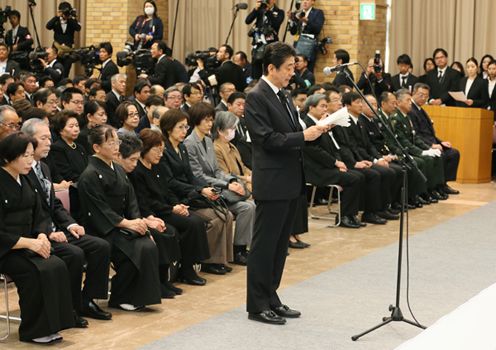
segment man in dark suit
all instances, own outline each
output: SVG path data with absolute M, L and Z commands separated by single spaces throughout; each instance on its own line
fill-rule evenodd
M 9 54 L 9 50 L 7 44 L 3 42 L 0 42 L 0 76 L 4 74 L 8 74 L 16 78 L 18 77 L 20 73 L 20 69 L 19 64 L 15 61 L 8 59 Z
M 309 64 L 308 59 L 305 55 L 298 54 L 296 58 L 295 74 L 290 84 L 295 83 L 297 89 L 307 89 L 315 84 L 315 77 L 313 73 L 309 70 L 308 65 Z
M 450 96 L 448 92 L 453 91 L 459 91 L 459 84 L 460 76 L 458 72 L 448 66 L 448 56 L 447 51 L 441 48 L 436 48 L 433 53 L 433 57 L 437 68 L 428 72 L 426 79 L 426 84 L 430 86 L 430 97 L 429 104 L 434 105 L 440 105 L 444 104 L 450 106 L 456 106 L 454 99 Z
M 283 271 L 287 253 L 289 237 L 292 231 L 298 201 L 305 188 L 305 182 L 303 170 L 302 149 L 306 141 L 313 141 L 329 128 L 325 127 L 312 126 L 303 131 L 297 119 L 298 115 L 291 101 L 283 90 L 288 84 L 294 72 L 295 50 L 288 45 L 281 43 L 273 43 L 266 46 L 263 58 L 264 76 L 249 94 L 246 101 L 246 120 L 253 144 L 253 195 L 257 203 L 254 233 L 247 268 L 247 309 L 249 319 L 272 324 L 284 324 L 287 317 L 295 318 L 300 316 L 300 312 L 292 309 L 282 303 L 277 294 Z
M 111 320 L 111 313 L 103 311 L 92 299 L 105 299 L 108 295 L 108 278 L 110 263 L 110 247 L 109 243 L 100 238 L 85 234 L 85 228 L 77 224 L 63 206 L 61 201 L 56 197 L 50 173 L 47 165 L 40 161 L 48 155 L 51 144 L 51 135 L 48 126 L 44 121 L 37 119 L 32 119 L 23 124 L 23 131 L 37 140 L 37 146 L 34 153 L 33 167 L 28 176 L 41 199 L 40 213 L 48 230 L 47 235 L 51 242 L 54 254 L 63 259 L 67 266 L 71 276 L 71 286 L 76 326 L 82 328 L 87 327 L 88 322 L 80 317 L 85 316 L 103 320 Z M 83 267 L 86 261 L 86 276 L 83 290 L 81 290 Z
M 343 71 L 337 71 L 335 78 L 332 83 L 338 89 L 341 85 L 352 86 L 352 84 L 348 78 L 344 71 L 348 72 L 350 79 L 354 81 L 354 78 L 352 72 L 346 66 Z M 350 58 L 349 53 L 343 49 L 339 49 L 334 52 L 333 63 L 334 66 L 342 64 L 350 63 Z
M 134 87 L 133 92 L 134 96 L 129 99 L 136 107 L 140 118 L 140 122 L 136 130 L 137 134 L 144 128 L 148 125 L 149 121 L 147 114 L 148 110 L 146 107 L 147 100 L 150 95 L 150 90 L 151 86 L 148 80 L 143 79 L 139 79 L 136 83 Z
M 220 101 L 215 108 L 215 111 L 218 112 L 223 111 L 227 111 L 228 109 L 227 101 L 230 95 L 236 91 L 235 85 L 229 82 L 227 82 L 220 85 L 219 91 L 219 95 L 221 99 Z
M 488 71 L 487 86 L 489 99 L 488 100 L 488 109 L 494 111 L 496 111 L 496 89 L 493 88 L 496 86 L 496 61 L 493 61 L 488 64 Z
M 252 145 L 251 140 L 248 129 L 246 124 L 245 113 L 245 109 L 246 95 L 241 92 L 233 92 L 229 97 L 227 103 L 228 107 L 228 111 L 234 114 L 238 118 L 239 122 L 236 126 L 236 130 L 234 139 L 231 142 L 235 145 L 239 152 L 243 162 L 248 168 L 252 169 Z
M 414 86 L 412 98 L 412 109 L 409 115 L 417 135 L 428 145 L 432 148 L 438 149 L 442 152 L 442 156 L 444 167 L 445 183 L 438 189 L 447 194 L 457 194 L 460 192 L 452 188 L 445 182 L 449 181 L 456 181 L 456 176 L 460 158 L 460 154 L 458 150 L 452 147 L 451 143 L 448 141 L 443 141 L 436 136 L 432 120 L 429 117 L 427 113 L 422 107 L 426 102 L 429 96 L 429 86 L 423 83 L 419 83 Z
M 24 51 L 28 52 L 32 50 L 33 39 L 28 29 L 19 25 L 21 16 L 20 12 L 16 10 L 12 10 L 9 15 L 9 20 L 12 27 L 7 33 L 5 37 L 5 42 L 8 46 L 11 53 L 13 52 Z
M 299 40 L 298 39 L 295 43 L 296 50 L 298 54 L 304 54 L 308 59 L 308 68 L 313 74 L 316 59 L 317 45 L 317 39 L 323 27 L 325 20 L 324 12 L 322 10 L 314 8 L 315 0 L 303 0 L 301 3 L 301 11 L 294 13 L 288 13 L 289 21 L 289 29 L 292 35 L 297 35 L 300 40 L 302 37 L 313 40 L 313 48 L 307 52 L 300 51 L 300 47 L 298 44 Z
M 252 66 L 249 62 L 246 53 L 243 51 L 239 51 L 234 54 L 233 58 L 233 62 L 238 65 L 243 69 L 244 76 L 245 78 L 245 82 L 247 85 L 253 80 L 252 75 Z
M 395 75 L 391 78 L 391 91 L 393 92 L 398 90 L 401 88 L 405 88 L 412 92 L 414 85 L 418 82 L 418 78 L 409 71 L 414 67 L 410 58 L 407 54 L 403 54 L 397 57 L 397 64 L 399 71 L 399 73 Z
M 140 78 L 148 79 L 153 84 L 159 84 L 165 89 L 179 82 L 185 82 L 184 75 L 185 67 L 180 63 L 170 57 L 172 53 L 171 49 L 166 44 L 163 40 L 153 43 L 150 50 L 152 58 L 157 60 L 154 69 L 153 74 L 148 75 L 146 74 L 140 74 Z
M 127 75 L 119 73 L 112 76 L 111 79 L 111 86 L 112 88 L 110 92 L 106 94 L 105 108 L 108 119 L 108 123 L 116 128 L 120 128 L 120 122 L 116 119 L 115 115 L 115 111 L 120 103 L 126 100 L 125 94 L 127 81 Z
M 370 58 L 368 62 L 366 72 L 360 75 L 360 79 L 357 83 L 358 88 L 362 90 L 365 95 L 371 94 L 375 96 L 379 99 L 383 91 L 390 91 L 391 87 L 391 74 L 384 72 L 383 68 L 382 59 L 378 65 L 377 65 L 374 58 Z
M 41 63 L 44 68 L 43 75 L 51 78 L 56 86 L 63 77 L 64 75 L 64 67 L 62 63 L 60 63 L 57 59 L 58 52 L 57 48 L 53 47 L 49 47 L 46 49 L 47 55 L 46 61 L 43 59 L 39 59 Z
M 107 93 L 111 91 L 111 80 L 110 82 L 112 76 L 119 73 L 119 70 L 117 66 L 112 60 L 113 47 L 110 42 L 102 42 L 99 46 L 99 58 L 101 62 L 101 66 L 100 71 L 99 78 L 101 82 L 101 85 L 105 91 Z

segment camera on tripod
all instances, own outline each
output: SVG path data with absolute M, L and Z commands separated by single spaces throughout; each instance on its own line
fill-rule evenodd
M 131 64 L 135 67 L 137 75 L 144 74 L 149 74 L 153 71 L 154 65 L 154 61 L 149 50 L 141 49 L 133 51 L 132 49 L 133 43 L 126 43 L 123 51 L 117 52 L 116 56 L 117 58 L 117 64 L 121 67 L 126 66 Z
M 42 60 L 46 61 L 48 58 L 48 54 L 45 49 L 41 48 L 31 52 L 28 54 L 29 66 L 34 73 L 41 73 L 44 71 L 44 67 L 41 61 Z
M 212 70 L 220 66 L 220 62 L 217 59 L 215 53 L 217 51 L 216 49 L 210 50 L 211 49 L 203 51 L 196 51 L 186 56 L 185 60 L 185 64 L 189 66 L 193 66 L 194 67 L 198 65 L 196 60 L 203 60 L 204 64 L 206 70 Z
M 7 20 L 10 15 L 12 11 L 12 9 L 10 6 L 6 6 L 3 10 L 0 6 L 0 42 L 4 42 L 4 31 L 3 24 L 7 22 Z
M 73 50 L 70 54 L 72 61 L 79 61 L 85 68 L 85 73 L 87 76 L 91 76 L 96 65 L 100 64 L 99 55 L 99 50 L 94 46 L 92 45 L 88 47 L 84 47 L 77 49 Z

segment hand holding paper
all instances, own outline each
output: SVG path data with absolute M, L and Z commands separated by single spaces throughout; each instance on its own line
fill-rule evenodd
M 328 116 L 318 121 L 317 125 L 323 126 L 330 125 L 336 125 L 344 127 L 349 127 L 350 125 L 349 119 L 349 115 L 348 111 L 346 107 L 344 107 L 339 110 Z
M 451 97 L 457 101 L 461 102 L 465 102 L 467 101 L 467 97 L 466 97 L 464 92 L 460 91 L 451 91 L 449 92 L 448 92 Z

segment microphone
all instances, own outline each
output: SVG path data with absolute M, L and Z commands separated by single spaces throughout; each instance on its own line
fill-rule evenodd
M 358 64 L 357 62 L 348 62 L 350 63 L 340 64 L 330 67 L 326 67 L 322 70 L 325 75 L 329 75 L 337 71 L 340 71 L 346 67 Z
M 234 6 L 236 10 L 244 10 L 248 8 L 248 4 L 246 3 L 239 3 Z

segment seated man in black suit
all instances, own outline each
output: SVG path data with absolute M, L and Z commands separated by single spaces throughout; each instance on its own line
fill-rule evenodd
M 110 320 L 112 316 L 109 312 L 103 311 L 92 299 L 106 299 L 108 295 L 108 278 L 110 263 L 110 246 L 108 242 L 100 238 L 85 234 L 85 229 L 74 220 L 63 206 L 61 201 L 56 197 L 49 169 L 47 165 L 41 161 L 48 155 L 51 144 L 51 135 L 47 124 L 42 120 L 34 118 L 25 122 L 21 130 L 38 141 L 34 154 L 34 161 L 30 172 L 28 176 L 40 196 L 41 202 L 40 212 L 46 227 L 51 229 L 47 234 L 55 254 L 64 260 L 70 273 L 71 279 L 71 287 L 76 327 L 83 328 L 87 327 L 88 323 L 82 316 L 103 320 Z M 86 261 L 86 268 L 84 288 L 81 292 L 83 265 Z
M 341 196 L 341 222 L 339 226 L 349 228 L 360 228 L 361 224 L 357 216 L 359 210 L 360 198 L 365 177 L 357 171 L 347 168 L 344 162 L 342 162 L 339 150 L 334 142 L 331 132 L 322 134 L 317 140 L 307 142 L 303 152 L 305 158 L 304 167 L 306 181 L 317 186 L 324 186 L 332 184 L 340 185 L 343 189 Z M 324 94 L 315 94 L 307 98 L 304 107 L 305 113 L 300 114 L 307 127 L 315 125 L 322 119 L 326 117 L 329 100 Z
M 107 93 L 111 91 L 111 77 L 114 75 L 119 73 L 119 70 L 117 66 L 112 60 L 113 48 L 110 42 L 102 42 L 99 46 L 99 57 L 101 64 L 99 78 L 101 82 L 101 85 L 105 91 Z
M 179 82 L 187 82 L 187 79 L 185 79 L 186 71 L 183 65 L 179 62 L 171 57 L 172 51 L 164 41 L 158 41 L 153 43 L 150 50 L 152 58 L 157 60 L 152 74 L 148 75 L 143 73 L 138 78 L 148 79 L 152 85 L 155 84 L 159 84 L 165 89 Z
M 183 87 L 182 91 L 184 102 L 180 108 L 183 112 L 188 113 L 189 109 L 195 104 L 201 102 L 203 99 L 203 89 L 200 83 L 190 83 L 192 84 L 187 84 Z
M 0 76 L 4 74 L 8 74 L 16 78 L 18 77 L 20 73 L 20 69 L 19 64 L 15 61 L 8 59 L 9 54 L 9 50 L 7 44 L 3 42 L 0 42 Z
M 120 128 L 120 123 L 115 116 L 115 111 L 120 103 L 126 100 L 125 94 L 126 90 L 127 78 L 126 74 L 119 73 L 112 76 L 111 79 L 111 85 L 112 89 L 106 96 L 106 112 L 108 119 L 108 123 L 116 128 Z
M 345 71 L 350 75 L 350 79 L 354 81 L 354 78 L 352 73 L 347 66 L 343 70 L 337 72 L 335 78 L 332 83 L 336 87 L 338 88 L 343 85 L 351 86 L 351 82 L 349 80 L 347 76 L 344 72 Z M 333 62 L 333 66 L 349 63 L 350 59 L 349 53 L 343 49 L 339 49 L 334 52 Z
M 428 72 L 424 82 L 430 86 L 430 97 L 429 104 L 434 105 L 440 105 L 455 106 L 456 104 L 453 98 L 449 94 L 450 91 L 459 91 L 459 84 L 460 76 L 458 72 L 448 66 L 448 56 L 447 51 L 441 48 L 436 48 L 433 53 L 433 57 L 436 65 L 436 68 Z
M 407 54 L 403 54 L 397 57 L 397 64 L 399 71 L 399 73 L 395 75 L 391 78 L 391 91 L 393 92 L 398 90 L 401 88 L 406 88 L 411 92 L 414 86 L 418 81 L 417 77 L 411 73 L 411 69 L 413 69 L 413 65 L 410 58 Z
M 389 73 L 385 73 L 383 64 L 381 59 L 379 64 L 376 64 L 374 58 L 370 58 L 368 62 L 367 68 L 365 73 L 361 74 L 360 78 L 357 84 L 358 88 L 362 90 L 365 95 L 369 94 L 373 94 L 379 98 L 383 91 L 390 91 L 391 87 L 391 76 Z
M 221 99 L 220 101 L 215 108 L 216 113 L 217 112 L 224 111 L 228 111 L 227 101 L 230 95 L 236 91 L 236 88 L 233 83 L 227 82 L 220 85 L 219 91 L 219 95 Z
M 28 52 L 32 50 L 33 39 L 29 32 L 28 28 L 20 26 L 20 20 L 21 16 L 20 12 L 16 10 L 12 10 L 9 15 L 9 20 L 12 27 L 7 33 L 5 37 L 5 42 L 8 46 L 11 53 L 13 52 L 24 51 Z
M 252 169 L 252 148 L 251 139 L 247 127 L 244 112 L 245 114 L 245 105 L 246 95 L 241 92 L 233 92 L 230 96 L 228 100 L 228 111 L 234 114 L 239 119 L 239 123 L 236 126 L 235 137 L 231 142 L 235 145 L 239 152 L 241 156 L 243 162 L 248 168 Z
M 457 194 L 460 192 L 452 188 L 447 184 L 447 181 L 456 181 L 456 176 L 460 158 L 460 154 L 458 150 L 452 147 L 451 143 L 448 141 L 443 141 L 436 136 L 432 120 L 429 117 L 427 113 L 421 106 L 425 105 L 429 97 L 429 86 L 422 83 L 418 83 L 414 86 L 412 98 L 412 109 L 409 115 L 416 133 L 426 144 L 435 149 L 439 149 L 442 153 L 442 157 L 444 165 L 445 184 L 438 189 L 447 194 Z
M 294 83 L 296 84 L 296 88 L 300 88 L 307 89 L 315 84 L 315 78 L 314 74 L 310 71 L 308 67 L 309 63 L 308 58 L 304 55 L 299 54 L 296 58 L 295 69 L 295 74 L 290 84 Z
M 239 51 L 234 54 L 233 58 L 233 62 L 238 65 L 243 69 L 245 80 L 245 82 L 247 85 L 253 80 L 252 75 L 252 67 L 248 60 L 246 53 L 243 51 Z

